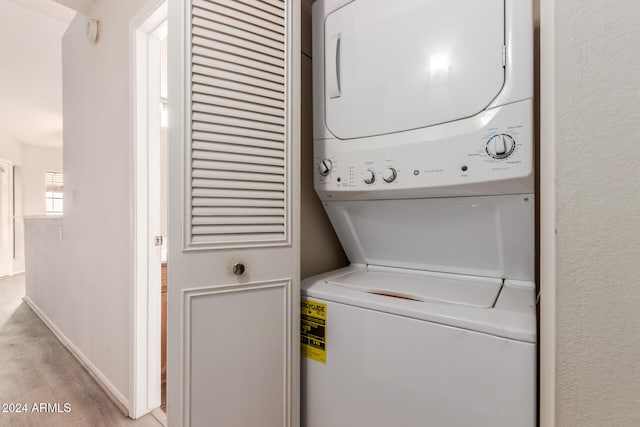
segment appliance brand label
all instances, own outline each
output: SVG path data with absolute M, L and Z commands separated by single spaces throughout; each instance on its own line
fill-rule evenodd
M 304 298 L 301 298 L 301 354 L 306 357 L 321 363 L 326 364 L 326 322 L 327 308 L 326 304 Z

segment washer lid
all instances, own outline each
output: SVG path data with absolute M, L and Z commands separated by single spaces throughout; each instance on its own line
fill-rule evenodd
M 503 63 L 503 47 L 505 43 L 504 0 L 404 0 L 400 1 L 376 0 L 356 0 L 327 15 L 324 26 L 325 91 L 326 125 L 337 138 L 348 139 L 392 133 L 434 125 L 473 116 L 486 108 L 502 89 L 505 78 Z
M 402 299 L 425 302 L 434 302 L 480 308 L 493 308 L 502 287 L 502 279 L 418 271 L 409 273 L 396 269 L 372 266 L 368 266 L 367 271 L 357 271 L 330 279 L 326 283 L 354 288 L 367 293 Z

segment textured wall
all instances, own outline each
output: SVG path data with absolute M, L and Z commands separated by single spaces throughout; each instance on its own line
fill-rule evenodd
M 638 168 L 640 158 L 640 2 L 632 0 L 586 2 L 579 0 L 555 0 L 555 89 L 557 244 L 557 306 L 556 425 L 560 427 L 624 427 L 640 425 L 640 242 L 640 181 Z
M 345 266 L 349 263 L 330 223 L 323 207 L 313 188 L 313 149 L 312 76 L 311 27 L 311 0 L 302 0 L 302 20 L 301 99 L 302 107 L 301 116 L 302 120 L 301 139 L 301 265 L 301 279 Z

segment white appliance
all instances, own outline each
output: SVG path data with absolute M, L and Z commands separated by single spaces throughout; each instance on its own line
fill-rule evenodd
M 303 282 L 302 424 L 307 427 L 338 427 L 342 426 L 527 427 L 536 425 L 536 324 L 534 266 L 533 104 L 532 5 L 530 0 L 316 0 L 313 7 L 315 187 L 352 264 L 346 268 L 310 278 Z

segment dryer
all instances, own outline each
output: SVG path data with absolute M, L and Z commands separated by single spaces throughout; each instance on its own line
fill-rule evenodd
M 352 264 L 347 268 L 306 279 L 302 284 L 302 424 L 308 427 L 456 426 L 527 427 L 536 425 L 536 343 L 534 210 L 533 49 L 532 5 L 530 0 L 317 0 L 313 5 L 314 186 Z

